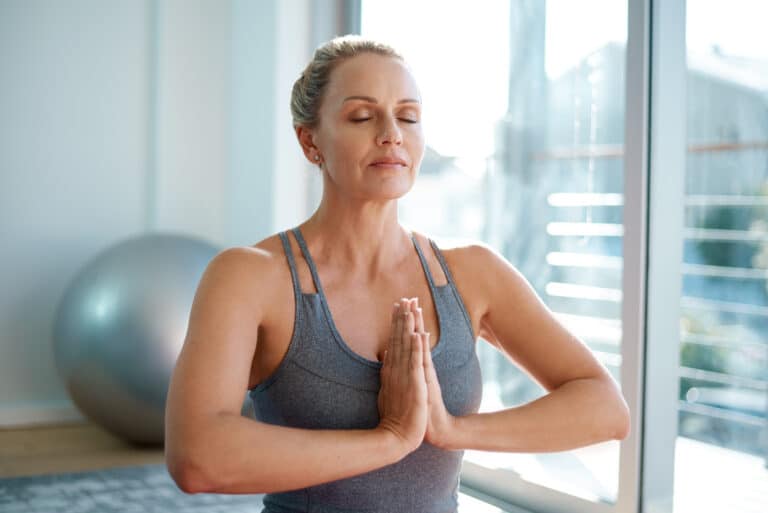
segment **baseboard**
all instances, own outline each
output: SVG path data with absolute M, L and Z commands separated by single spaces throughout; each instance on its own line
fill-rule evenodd
M 46 401 L 23 403 L 0 404 L 0 428 L 18 428 L 58 424 L 77 423 L 85 422 L 86 419 L 70 400 L 59 400 L 57 401 Z

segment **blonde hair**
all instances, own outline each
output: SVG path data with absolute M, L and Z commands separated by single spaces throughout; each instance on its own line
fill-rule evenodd
M 389 45 L 355 35 L 347 35 L 332 39 L 318 47 L 315 51 L 313 57 L 294 84 L 292 89 L 290 106 L 294 127 L 301 126 L 312 128 L 317 125 L 319 108 L 332 71 L 337 66 L 343 61 L 364 53 L 370 53 L 403 60 L 402 55 Z

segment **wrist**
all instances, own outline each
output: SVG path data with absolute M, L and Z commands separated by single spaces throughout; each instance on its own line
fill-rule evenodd
M 381 454 L 385 455 L 388 464 L 396 463 L 413 450 L 400 435 L 391 429 L 380 424 L 373 430 L 378 438 L 379 446 Z
M 459 438 L 461 431 L 460 425 L 462 418 L 447 414 L 440 422 L 440 424 L 435 431 L 433 438 L 430 442 L 437 447 L 444 450 L 460 450 L 462 447 Z

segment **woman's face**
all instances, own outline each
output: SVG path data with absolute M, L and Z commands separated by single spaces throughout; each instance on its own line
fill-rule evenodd
M 401 60 L 380 55 L 365 53 L 343 61 L 333 70 L 320 108 L 318 125 L 312 132 L 312 139 L 317 148 L 328 180 L 345 195 L 360 199 L 394 199 L 403 196 L 412 186 L 423 157 L 425 145 L 422 129 L 420 95 L 414 79 Z

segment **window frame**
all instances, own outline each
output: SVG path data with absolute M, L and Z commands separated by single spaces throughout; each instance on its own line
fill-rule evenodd
M 686 1 L 664 0 L 643 0 L 650 4 L 649 89 L 644 96 L 649 98 L 648 157 L 650 182 L 648 186 L 649 196 L 646 202 L 649 212 L 648 254 L 645 337 L 644 392 L 642 413 L 643 431 L 641 457 L 639 512 L 672 513 L 673 507 L 675 449 L 678 432 L 678 404 L 680 345 L 679 338 L 681 312 L 680 305 L 682 278 L 686 152 L 687 97 L 686 84 L 687 71 L 686 56 Z

